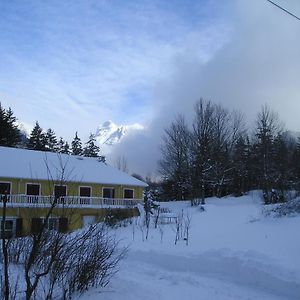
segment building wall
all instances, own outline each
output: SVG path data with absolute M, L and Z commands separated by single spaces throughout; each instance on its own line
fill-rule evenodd
M 102 187 L 111 187 L 115 189 L 115 198 L 123 198 L 123 190 L 126 188 L 134 190 L 134 198 L 141 199 L 143 195 L 143 187 L 116 185 L 102 184 L 73 182 L 71 183 L 66 183 L 67 187 L 67 192 L 68 196 L 79 196 L 79 186 L 90 186 L 92 189 L 92 197 L 102 197 Z M 54 184 L 60 184 L 60 182 L 56 182 L 28 179 L 24 179 L 4 178 L 0 178 L 0 182 L 11 182 L 11 194 L 26 194 L 26 183 L 36 183 L 41 185 L 41 189 L 40 193 L 44 196 L 53 195 L 54 188 Z
M 54 208 L 50 217 L 68 218 L 68 230 L 72 231 L 82 227 L 82 221 L 84 216 L 94 216 L 96 222 L 103 221 L 109 209 L 99 208 L 88 208 L 84 207 L 72 208 Z M 142 199 L 143 195 L 143 187 L 126 186 L 89 183 L 66 183 L 67 187 L 67 196 L 79 196 L 79 186 L 90 186 L 92 189 L 92 197 L 102 197 L 102 187 L 111 187 L 115 189 L 115 198 L 123 198 L 123 190 L 126 188 L 134 190 L 134 198 L 138 199 Z M 23 207 L 8 207 L 6 213 L 7 217 L 22 219 L 22 227 L 21 234 L 25 235 L 30 234 L 32 218 L 42 218 L 46 216 L 49 210 L 49 207 Z M 26 194 L 26 183 L 36 183 L 41 185 L 40 192 L 42 196 L 53 195 L 54 188 L 54 184 L 60 184 L 60 182 L 40 181 L 41 180 L 5 178 L 1 177 L 0 182 L 11 182 L 11 194 Z M 122 208 L 122 210 L 128 210 L 128 217 L 139 215 L 137 208 Z M 0 201 L 0 220 L 3 212 L 2 206 Z M 110 209 L 114 210 L 115 208 Z
M 82 221 L 84 216 L 94 216 L 97 223 L 103 221 L 108 212 L 111 211 L 117 210 L 117 208 L 106 209 L 100 208 L 101 209 L 91 208 L 54 208 L 52 213 L 50 217 L 67 218 L 68 220 L 68 231 L 72 231 L 81 228 L 83 225 Z M 11 217 L 16 218 L 22 218 L 22 230 L 21 235 L 26 235 L 30 234 L 31 230 L 31 222 L 32 218 L 42 218 L 46 216 L 50 208 L 42 208 L 38 207 L 34 208 L 22 207 L 8 207 L 6 210 L 6 214 L 7 218 Z M 129 217 L 138 216 L 139 212 L 137 208 L 125 208 L 122 210 L 126 210 L 126 215 Z M 1 206 L 0 211 L 0 219 L 3 213 L 3 209 Z

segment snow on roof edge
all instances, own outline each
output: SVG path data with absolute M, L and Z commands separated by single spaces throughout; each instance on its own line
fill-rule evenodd
M 116 169 L 111 166 L 99 161 L 97 158 L 84 157 L 52 152 L 39 151 L 26 149 L 6 147 L 0 146 L 0 165 L 2 166 L 0 169 L 0 177 L 24 179 L 49 180 L 49 175 L 47 168 L 49 168 L 51 173 L 50 174 L 54 174 L 59 171 L 61 160 L 65 163 L 70 163 L 70 167 L 76 170 L 78 177 L 82 180 L 71 179 L 65 180 L 69 182 L 77 182 L 112 185 L 122 185 L 142 187 L 147 187 L 148 184 L 135 178 L 128 174 Z M 32 173 L 33 170 L 36 173 Z

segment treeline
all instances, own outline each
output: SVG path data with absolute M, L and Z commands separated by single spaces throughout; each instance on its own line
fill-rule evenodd
M 234 111 L 229 111 L 222 106 L 200 99 L 196 104 L 194 110 L 194 120 L 191 126 L 187 125 L 184 116 L 178 116 L 164 132 L 161 148 L 162 158 L 159 162 L 159 172 L 163 176 L 162 189 L 162 198 L 169 199 L 203 199 L 213 195 L 219 197 L 230 194 L 240 195 L 252 189 L 262 189 L 265 203 L 281 202 L 286 200 L 287 191 L 294 190 L 300 191 L 300 139 L 293 136 L 288 132 L 284 130 L 277 114 L 267 106 L 263 106 L 260 112 L 257 116 L 255 126 L 251 133 L 247 130 L 242 113 Z
M 17 120 L 11 108 L 5 109 L 2 106 L 0 101 L 0 146 L 27 148 L 25 149 L 44 151 L 53 152 L 90 157 L 97 157 L 103 161 L 105 161 L 105 157 L 99 154 L 100 148 L 97 146 L 95 136 L 91 133 L 88 140 L 83 147 L 83 144 L 76 131 L 73 141 L 70 146 L 68 142 L 61 137 L 58 139 L 54 131 L 50 128 L 44 132 L 37 121 L 28 138 L 23 132 L 21 132 L 16 122 Z

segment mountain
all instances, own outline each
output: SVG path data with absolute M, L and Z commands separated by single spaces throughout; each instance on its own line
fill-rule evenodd
M 16 121 L 16 124 L 22 135 L 28 138 L 30 135 L 31 130 L 32 132 L 32 126 L 26 124 L 25 126 L 25 124 L 18 121 Z
M 137 123 L 130 125 L 117 125 L 110 120 L 105 122 L 100 126 L 96 129 L 95 137 L 100 146 L 103 145 L 112 146 L 120 142 L 121 138 L 122 139 L 129 134 L 134 133 L 134 131 L 143 130 L 144 128 L 143 126 Z

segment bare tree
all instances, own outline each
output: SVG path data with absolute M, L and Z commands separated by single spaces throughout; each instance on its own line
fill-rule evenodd
M 2 215 L 1 226 L 1 230 L 2 248 L 3 264 L 4 282 L 2 294 L 5 300 L 9 300 L 10 298 L 10 293 L 9 272 L 9 260 L 8 253 L 9 241 L 9 237 L 6 236 L 5 228 L 6 222 L 6 206 L 8 198 L 7 194 L 7 190 L 4 195 L 1 198 L 1 199 L 3 203 Z
M 125 156 L 119 156 L 116 160 L 115 165 L 118 170 L 128 173 L 129 172 L 127 160 Z
M 183 116 L 179 115 L 169 128 L 165 130 L 164 136 L 162 137 L 163 143 L 161 147 L 162 158 L 159 162 L 159 171 L 169 186 L 171 196 L 178 200 L 189 198 L 191 188 L 190 173 L 190 134 L 187 125 Z
M 224 190 L 233 179 L 231 175 L 234 167 L 234 162 L 232 158 L 234 147 L 237 141 L 245 132 L 244 127 L 243 116 L 237 111 L 230 112 L 219 105 L 216 104 L 214 112 L 214 122 L 213 135 L 211 159 L 211 165 L 212 167 L 209 174 L 212 187 L 216 196 L 221 197 Z
M 191 224 L 192 216 L 187 213 L 185 217 L 184 218 L 183 223 L 184 221 L 184 233 L 186 244 L 188 247 L 190 236 L 190 232 Z
M 201 198 L 201 203 L 204 204 L 205 202 L 205 192 L 207 184 L 207 175 L 211 168 L 211 155 L 213 139 L 214 125 L 214 115 L 215 107 L 210 101 L 206 101 L 201 98 L 195 105 L 195 119 L 193 125 L 192 142 L 191 146 L 192 152 L 192 177 L 194 197 Z

